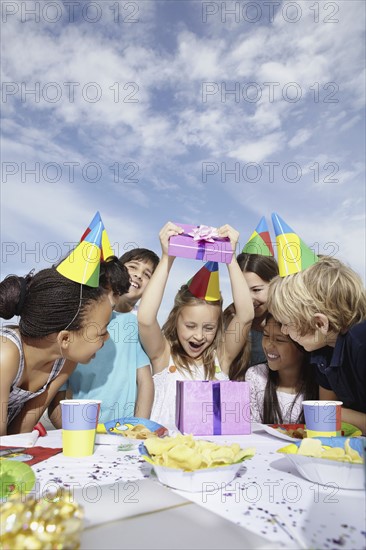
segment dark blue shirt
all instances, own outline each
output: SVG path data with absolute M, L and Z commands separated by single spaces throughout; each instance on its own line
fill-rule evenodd
M 262 346 L 263 332 L 258 331 L 251 328 L 250 334 L 251 344 L 251 353 L 249 366 L 257 365 L 258 364 L 268 362 Z
M 366 413 L 366 320 L 352 327 L 352 328 L 344 334 L 339 334 L 334 348 L 328 347 L 323 348 L 311 354 L 311 363 L 317 365 L 317 381 L 320 386 L 334 392 L 339 400 L 343 401 L 343 406 L 350 409 L 361 412 Z

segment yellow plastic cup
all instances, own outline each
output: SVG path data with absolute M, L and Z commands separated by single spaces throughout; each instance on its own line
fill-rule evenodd
M 62 424 L 62 433 L 63 455 L 71 457 L 80 457 L 89 456 L 94 453 L 94 449 L 96 433 L 100 410 L 101 401 L 97 400 L 61 400 Z
M 340 401 L 306 400 L 302 402 L 304 413 L 307 437 L 332 437 L 341 435 L 341 405 L 344 404 Z

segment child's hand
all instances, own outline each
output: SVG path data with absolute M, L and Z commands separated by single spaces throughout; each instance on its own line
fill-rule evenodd
M 239 238 L 239 232 L 234 229 L 234 228 L 227 224 L 218 228 L 218 233 L 220 237 L 228 237 L 230 240 L 231 245 L 235 255 L 236 248 Z
M 159 237 L 163 254 L 168 255 L 168 250 L 169 240 L 171 236 L 175 236 L 180 234 L 184 232 L 184 230 L 178 226 L 171 222 L 167 222 L 163 228 L 161 230 L 159 234 Z

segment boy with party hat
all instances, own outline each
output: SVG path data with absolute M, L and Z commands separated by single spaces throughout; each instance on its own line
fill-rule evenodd
M 271 283 L 268 304 L 269 310 L 282 325 L 282 332 L 288 335 L 306 350 L 312 352 L 311 362 L 317 366 L 317 377 L 320 388 L 320 398 L 324 400 L 337 399 L 343 401 L 342 420 L 353 424 L 366 433 L 366 296 L 365 289 L 360 277 L 349 267 L 335 258 L 327 257 L 315 258 L 311 266 L 306 264 L 312 259 L 306 250 L 304 257 L 301 255 L 283 267 L 281 276 Z M 281 223 L 281 228 L 288 234 L 288 228 Z M 302 253 L 302 244 L 300 240 L 300 247 Z M 282 250 L 285 258 L 286 250 Z
M 139 331 L 142 344 L 150 359 L 153 368 L 155 395 L 151 419 L 175 431 L 176 391 L 176 381 L 181 380 L 207 380 L 227 378 L 227 372 L 232 359 L 240 350 L 248 334 L 248 328 L 253 317 L 253 308 L 246 282 L 234 255 L 231 263 L 227 265 L 235 304 L 238 312 L 225 332 L 222 326 L 222 300 L 219 287 L 218 264 L 214 262 L 208 262 L 184 285 L 180 289 L 175 297 L 174 306 L 161 329 L 157 317 L 170 271 L 175 258 L 168 254 L 169 238 L 181 234 L 183 229 L 169 221 L 162 229 L 159 234 L 162 250 L 161 259 L 142 297 L 138 313 Z M 229 237 L 233 250 L 235 250 L 239 235 L 232 227 L 225 225 L 218 229 L 219 237 Z
M 135 416 L 149 418 L 153 399 L 153 386 L 150 363 L 139 341 L 136 314 L 114 311 L 108 326 L 110 338 L 89 364 L 87 370 L 80 364 L 75 370 L 54 400 L 49 410 L 51 420 L 56 427 L 60 427 L 60 414 L 59 401 L 65 397 L 66 393 L 76 399 L 98 399 L 102 400 L 100 419 L 101 423 L 117 419 Z M 109 292 L 114 306 L 128 293 L 131 287 L 131 278 L 126 266 L 114 256 L 110 256 L 113 251 L 98 212 L 82 237 L 80 244 L 85 254 L 85 242 L 94 242 L 96 232 L 104 246 L 101 246 L 101 257 L 106 257 L 106 261 L 102 262 L 101 282 Z M 122 281 L 127 281 L 121 292 L 117 284 L 122 282 L 113 264 L 117 264 L 124 273 Z M 67 263 L 65 268 L 71 268 Z
M 158 256 L 151 250 L 143 248 L 134 248 L 126 252 L 119 258 L 119 262 L 126 268 L 130 277 L 130 286 L 128 290 L 115 297 L 115 311 L 121 313 L 137 312 L 137 304 L 141 297 L 159 261 Z M 99 213 L 98 211 L 81 238 L 80 249 L 80 254 L 85 253 L 84 247 L 86 242 L 94 241 L 96 233 L 101 241 L 101 260 L 105 259 L 113 255 L 114 253 Z

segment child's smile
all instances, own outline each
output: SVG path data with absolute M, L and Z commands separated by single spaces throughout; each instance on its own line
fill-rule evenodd
M 218 328 L 218 323 L 221 312 L 220 307 L 214 307 L 204 303 L 191 306 L 187 306 L 183 307 L 178 318 L 177 327 L 177 334 L 181 345 L 187 355 L 193 358 L 199 357 L 213 342 Z
M 132 294 L 136 299 L 140 299 L 143 292 L 145 288 L 151 277 L 153 271 L 153 267 L 150 261 L 136 260 L 131 260 L 125 263 L 125 267 L 127 268 L 130 278 L 130 283 L 129 294 Z
M 292 340 L 281 332 L 281 325 L 272 318 L 266 323 L 263 333 L 262 345 L 267 359 L 269 368 L 278 371 L 285 369 L 292 368 L 297 364 L 302 353 Z
M 189 341 L 188 343 L 193 352 L 194 353 L 203 351 L 206 342 L 204 341 L 200 343 L 195 342 L 193 341 Z
M 140 288 L 140 286 L 137 282 L 132 280 L 130 283 L 130 287 L 132 287 L 138 289 Z
M 275 361 L 279 359 L 281 355 L 267 352 L 266 355 L 266 356 L 269 362 L 270 361 Z

